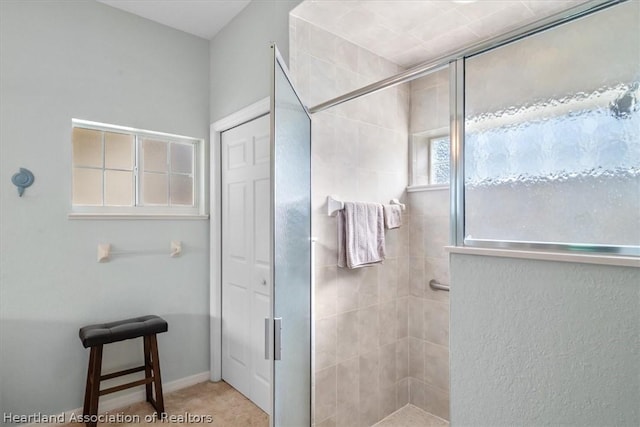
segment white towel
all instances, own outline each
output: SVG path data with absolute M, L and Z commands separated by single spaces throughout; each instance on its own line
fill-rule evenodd
M 385 259 L 384 215 L 382 204 L 344 202 L 344 209 L 338 212 L 338 266 L 352 269 L 369 266 L 380 263 Z
M 402 210 L 400 205 L 384 205 L 384 211 L 385 227 L 388 229 L 392 229 L 399 228 L 402 224 Z

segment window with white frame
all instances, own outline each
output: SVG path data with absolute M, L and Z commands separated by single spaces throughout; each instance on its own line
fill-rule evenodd
M 203 172 L 201 166 L 203 142 L 199 139 L 73 119 L 72 136 L 72 205 L 74 213 L 92 213 L 192 215 L 203 214 L 203 186 L 200 180 Z
M 412 172 L 411 187 L 449 185 L 450 163 L 450 139 L 448 133 L 448 128 L 412 135 Z

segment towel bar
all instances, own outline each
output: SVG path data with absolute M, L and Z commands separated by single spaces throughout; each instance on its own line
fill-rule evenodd
M 335 216 L 339 210 L 344 209 L 344 202 L 339 200 L 338 200 L 336 196 L 327 196 L 327 212 L 328 216 Z M 403 211 L 406 209 L 406 204 L 400 203 L 398 199 L 392 199 L 388 204 L 395 205 L 399 205 Z

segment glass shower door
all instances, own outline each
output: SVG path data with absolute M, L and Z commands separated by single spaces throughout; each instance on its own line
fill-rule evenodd
M 311 121 L 308 113 L 297 94 L 288 76 L 287 69 L 275 45 L 272 45 L 273 61 L 271 108 L 272 237 L 273 329 L 273 400 L 272 425 L 276 427 L 302 427 L 311 425 Z

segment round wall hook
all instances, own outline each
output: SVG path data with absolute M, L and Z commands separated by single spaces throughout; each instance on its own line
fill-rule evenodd
M 20 168 L 18 173 L 15 173 L 12 177 L 12 182 L 18 189 L 18 193 L 21 198 L 26 188 L 32 185 L 35 179 L 32 172 L 25 168 Z

